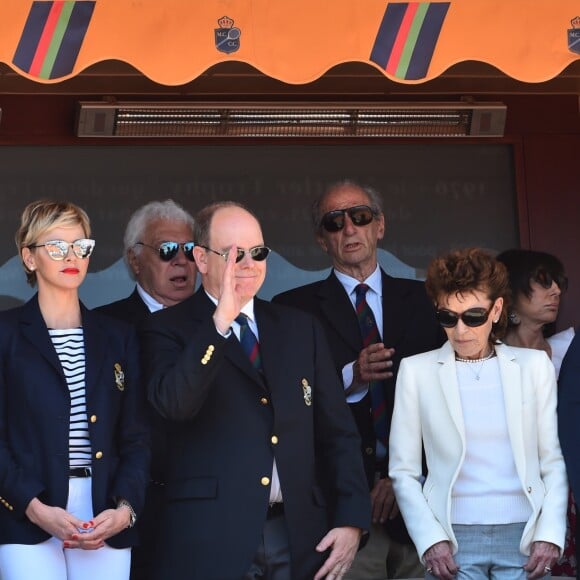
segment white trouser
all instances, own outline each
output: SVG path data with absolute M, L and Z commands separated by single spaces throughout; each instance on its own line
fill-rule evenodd
M 21 580 L 25 579 L 44 580 L 129 580 L 130 569 L 131 548 L 115 549 L 106 545 L 98 550 L 64 549 L 62 540 L 53 537 L 44 542 L 32 545 L 14 544 L 0 545 L 0 579 L 5 580 Z M 70 478 L 69 483 L 69 493 L 67 505 L 67 511 L 88 522 L 92 517 L 91 477 L 87 478 Z

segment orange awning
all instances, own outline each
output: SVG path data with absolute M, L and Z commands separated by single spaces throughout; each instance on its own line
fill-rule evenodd
M 446 2 L 391 2 L 384 0 L 205 0 L 199 3 L 188 0 L 103 0 L 51 1 L 3 0 L 0 4 L 0 60 L 23 76 L 41 83 L 54 83 L 73 77 L 95 63 L 113 59 L 127 62 L 160 85 L 182 85 L 192 80 L 216 63 L 235 60 L 250 64 L 268 76 L 293 84 L 307 83 L 318 78 L 335 65 L 351 61 L 369 63 L 394 81 L 411 84 L 429 81 L 460 61 L 479 61 L 493 65 L 509 76 L 524 82 L 542 82 L 555 77 L 572 62 L 580 59 L 580 4 L 575 0 L 453 0 Z

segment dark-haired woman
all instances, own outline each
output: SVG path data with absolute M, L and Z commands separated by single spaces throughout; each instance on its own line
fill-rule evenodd
M 398 376 L 390 442 L 390 472 L 399 506 L 411 536 L 426 568 L 426 576 L 449 580 L 456 578 L 532 579 L 549 576 L 564 544 L 567 495 L 566 473 L 557 434 L 555 376 L 553 366 L 544 352 L 530 349 L 513 348 L 499 343 L 507 324 L 508 281 L 505 266 L 478 248 L 454 252 L 433 261 L 428 270 L 426 285 L 448 339 L 440 349 L 403 359 Z M 422 448 L 428 465 L 426 480 L 422 468 Z
M 496 258 L 506 266 L 508 272 L 512 299 L 508 320 L 508 327 L 504 341 L 508 345 L 544 350 L 551 359 L 558 377 L 563 359 L 575 334 L 573 326 L 555 334 L 550 334 L 558 315 L 562 294 L 567 290 L 568 282 L 563 265 L 557 257 L 549 253 L 524 249 L 511 249 L 501 253 Z M 568 525 L 563 555 L 553 570 L 555 576 L 577 576 L 576 541 L 576 507 L 570 490 L 567 519 Z
M 22 307 L 0 313 L 0 577 L 4 580 L 129 580 L 130 550 L 137 537 L 132 527 L 143 502 L 149 462 L 148 433 L 144 411 L 144 397 L 139 380 L 138 354 L 134 332 L 128 326 L 88 310 L 79 302 L 78 289 L 85 278 L 95 242 L 90 237 L 89 219 L 83 210 L 71 203 L 40 201 L 27 205 L 15 239 L 29 284 L 38 286 L 38 293 Z
M 504 341 L 508 345 L 544 350 L 552 360 L 558 376 L 562 361 L 575 333 L 573 327 L 556 334 L 549 335 L 559 311 L 561 296 L 567 289 L 568 284 L 563 265 L 559 259 L 549 253 L 523 249 L 511 249 L 503 252 L 496 257 L 506 266 L 508 272 L 512 299 L 509 312 L 508 327 Z

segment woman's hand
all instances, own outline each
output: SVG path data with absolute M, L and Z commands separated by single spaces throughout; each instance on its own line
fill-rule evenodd
M 523 569 L 528 573 L 528 578 L 532 580 L 543 577 L 547 574 L 551 573 L 551 569 L 559 558 L 559 548 L 552 543 L 540 541 L 532 542 L 530 555 Z
M 458 567 L 455 562 L 452 555 L 451 544 L 447 541 L 443 541 L 435 544 L 425 551 L 423 558 L 428 573 L 443 580 L 452 580 L 458 571 Z
M 45 504 L 35 497 L 28 505 L 25 511 L 26 515 L 30 521 L 51 535 L 64 541 L 69 539 L 86 523 L 59 507 L 50 506 Z
M 77 530 L 70 540 L 65 541 L 65 548 L 78 548 L 88 550 L 94 550 L 103 547 L 107 539 L 115 535 L 125 529 L 129 526 L 131 514 L 126 507 L 121 506 L 115 509 L 109 509 L 105 510 L 96 516 L 90 523 L 91 525 L 86 532 L 81 532 Z M 81 525 L 81 529 L 85 529 Z

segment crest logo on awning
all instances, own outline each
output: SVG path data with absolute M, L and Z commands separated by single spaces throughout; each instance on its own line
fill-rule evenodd
M 568 30 L 568 47 L 570 51 L 580 54 L 580 16 L 577 16 L 571 20 L 571 24 L 572 28 Z
M 227 54 L 235 52 L 240 49 L 240 42 L 241 30 L 234 26 L 234 20 L 227 16 L 223 16 L 217 21 L 220 28 L 214 29 L 215 35 L 215 43 L 216 49 Z

